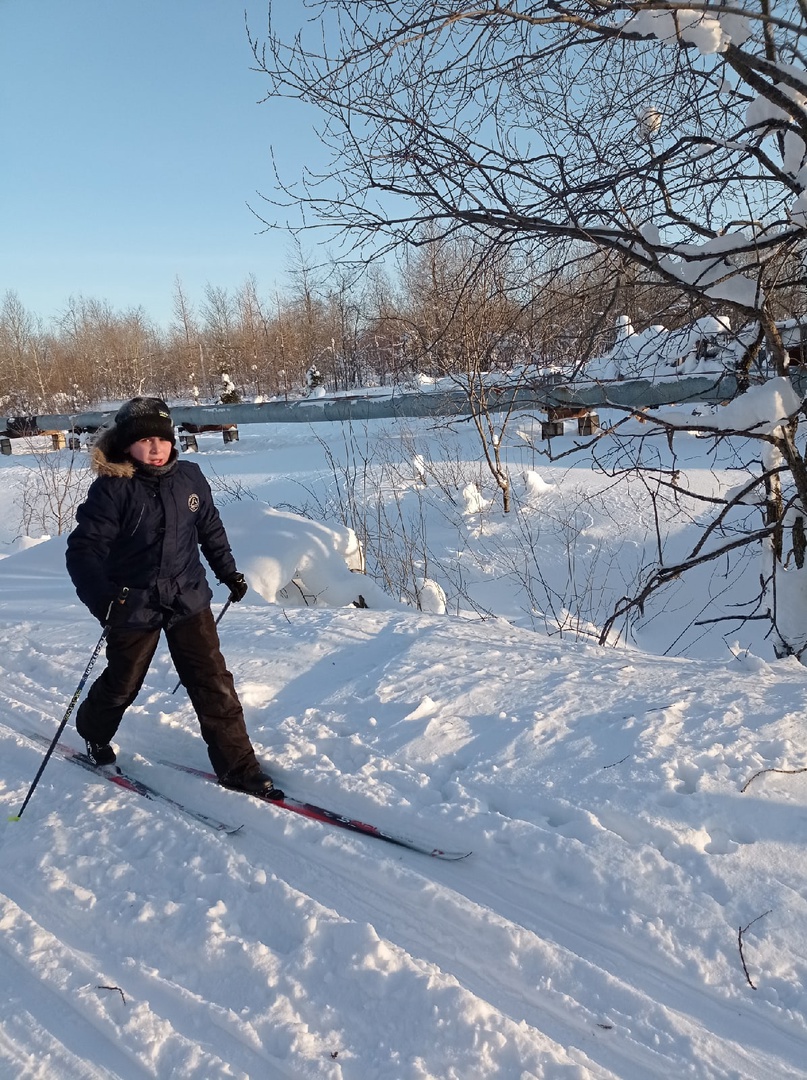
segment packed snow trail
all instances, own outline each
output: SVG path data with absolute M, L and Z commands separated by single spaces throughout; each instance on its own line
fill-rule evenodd
M 382 830 L 371 824 L 324 807 L 287 795 L 277 799 L 273 794 L 257 795 L 253 793 L 253 797 L 277 810 L 285 810 L 296 813 L 325 825 L 344 829 L 361 835 L 446 861 L 460 861 L 470 856 L 472 851 L 453 851 L 421 842 L 397 833 Z M 198 778 L 209 783 L 219 783 L 217 776 L 211 771 L 164 759 L 158 759 L 157 763 Z
M 61 740 L 55 743 L 44 734 L 26 729 L 21 730 L 6 728 L 7 732 L 17 736 L 59 760 L 74 764 L 97 778 L 114 784 L 122 789 L 168 808 L 214 831 L 232 835 L 242 827 L 209 816 L 175 800 L 161 791 L 146 784 L 140 779 L 124 772 L 119 765 L 98 766 L 83 752 Z M 10 822 L 21 821 L 22 809 L 19 814 L 8 817 Z
M 807 881 L 800 839 L 807 823 L 807 776 L 763 774 L 742 794 L 744 783 L 761 768 L 799 765 L 807 678 L 800 665 L 748 657 L 706 664 L 568 644 L 507 626 L 394 611 L 294 611 L 247 605 L 223 630 L 226 653 L 244 700 L 249 730 L 280 784 L 348 814 L 475 851 L 472 860 L 446 864 L 288 814 L 153 763 L 161 756 L 208 765 L 190 705 L 170 693 L 176 675 L 163 649 L 117 738 L 122 765 L 219 819 L 244 821 L 244 832 L 225 839 L 53 761 L 20 823 L 5 825 L 0 840 L 0 977 L 8 992 L 0 1011 L 0 1074 L 77 1077 L 270 1076 L 335 1080 L 524 1080 L 661 1080 L 673 1075 L 709 1080 L 805 1079 Z M 15 558 L 0 563 L 0 723 L 53 733 L 96 630 L 64 595 L 35 614 L 38 583 L 10 573 Z M 0 791 L 9 813 L 17 808 L 42 755 L 0 728 Z M 746 935 L 746 959 L 757 990 L 744 979 L 736 930 L 766 912 Z

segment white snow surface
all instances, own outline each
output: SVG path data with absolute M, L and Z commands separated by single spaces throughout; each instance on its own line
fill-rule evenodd
M 607 354 L 588 360 L 585 370 L 588 377 L 605 380 L 628 378 L 655 378 L 713 372 L 720 367 L 719 357 L 729 351 L 717 345 L 721 338 L 727 337 L 731 329 L 729 318 L 702 317 L 684 329 L 670 331 L 661 324 L 655 324 L 637 332 L 627 317 L 621 316 L 617 319 L 616 344 Z M 714 348 L 699 354 L 698 344 L 706 342 Z
M 53 736 L 101 631 L 76 599 L 63 568 L 64 537 L 15 539 L 15 496 L 31 462 L 18 452 L 0 462 L 0 773 L 4 812 L 0 835 L 0 1077 L 354 1080 L 670 1080 L 783 1080 L 807 1077 L 807 743 L 804 718 L 807 672 L 796 660 L 775 660 L 764 642 L 692 646 L 688 655 L 661 656 L 659 628 L 639 647 L 604 648 L 532 627 L 493 552 L 477 583 L 494 614 L 477 618 L 441 580 L 434 550 L 428 576 L 448 597 L 445 614 L 424 613 L 350 572 L 351 533 L 323 516 L 309 527 L 289 506 L 312 492 L 308 516 L 332 480 L 320 440 L 334 452 L 346 439 L 336 425 L 245 428 L 237 444 L 200 439 L 199 463 L 212 478 L 238 561 L 253 588 L 219 625 L 258 754 L 286 791 L 435 846 L 474 852 L 461 862 L 444 862 L 293 815 L 157 764 L 160 757 L 208 766 L 193 714 L 163 646 L 116 738 L 121 765 L 179 800 L 244 828 L 226 838 L 54 757 L 23 815 L 12 823 L 43 757 L 22 732 Z M 522 477 L 532 468 L 527 503 L 546 540 L 548 515 L 571 505 L 591 516 L 579 535 L 578 559 L 613 549 L 608 572 L 620 594 L 634 574 L 643 523 L 610 477 L 601 490 L 590 468 L 526 461 L 523 448 L 507 450 Z M 489 505 L 465 516 L 464 478 L 456 480 L 458 562 L 508 528 L 489 484 Z M 681 468 L 726 492 L 738 474 L 699 464 L 703 441 L 682 432 Z M 431 475 L 394 495 L 403 509 L 442 497 Z M 372 431 L 411 475 L 411 454 L 396 423 Z M 569 552 L 545 548 L 542 565 L 557 587 Z M 250 489 L 258 499 L 232 501 L 214 483 L 221 475 Z M 680 633 L 681 604 L 661 613 L 667 643 Z M 292 598 L 295 577 L 317 596 L 309 607 Z M 453 459 L 475 460 L 466 434 Z M 79 746 L 71 721 L 63 740 Z M 359 591 L 370 607 L 352 606 Z
M 723 431 L 751 431 L 757 434 L 768 434 L 774 431 L 799 411 L 801 400 L 787 377 L 776 377 L 760 385 L 750 387 L 748 391 L 729 402 L 711 415 L 708 422 L 711 429 Z M 663 408 L 657 414 L 666 422 L 680 427 L 703 419 L 692 409 L 682 410 L 674 408 Z
M 624 24 L 625 32 L 648 37 L 655 37 L 667 46 L 678 46 L 680 42 L 694 45 L 702 55 L 725 52 L 730 42 L 740 46 L 750 35 L 748 20 L 733 13 L 717 13 L 708 15 L 694 9 L 678 8 L 671 11 L 637 11 Z
M 351 571 L 361 568 L 360 548 L 354 530 L 304 519 L 300 515 L 277 510 L 262 502 L 246 499 L 229 504 L 225 512 L 229 542 L 238 553 L 238 564 L 252 589 L 268 603 L 281 603 L 285 606 L 343 606 L 353 603 L 361 593 L 373 607 L 392 606 L 390 599 L 371 579 L 363 576 L 360 583 Z

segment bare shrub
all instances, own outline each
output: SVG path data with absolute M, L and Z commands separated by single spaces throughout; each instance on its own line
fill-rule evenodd
M 27 448 L 34 462 L 33 466 L 25 466 L 26 477 L 15 503 L 20 509 L 20 536 L 60 535 L 73 527 L 76 509 L 85 498 L 92 476 L 87 455 L 79 450 L 44 451 L 31 440 L 26 440 Z

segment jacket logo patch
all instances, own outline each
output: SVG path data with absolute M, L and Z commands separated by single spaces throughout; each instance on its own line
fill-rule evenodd
M 189 496 L 188 501 L 188 506 L 190 511 L 194 513 L 198 511 L 200 504 L 200 500 L 197 494 L 194 493 Z

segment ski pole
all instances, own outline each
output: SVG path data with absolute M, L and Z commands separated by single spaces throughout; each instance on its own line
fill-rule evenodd
M 123 588 L 117 599 L 111 602 L 107 614 L 107 619 L 101 635 L 51 743 L 40 766 L 17 815 L 9 817 L 8 821 L 19 821 L 34 792 L 59 739 L 80 696 L 91 670 L 95 663 L 111 628 L 110 617 L 114 603 L 124 603 L 129 592 L 128 588 Z
M 233 601 L 231 596 L 225 603 L 214 624 L 216 627 Z M 181 678 L 177 683 L 172 691 L 174 695 L 181 685 Z

